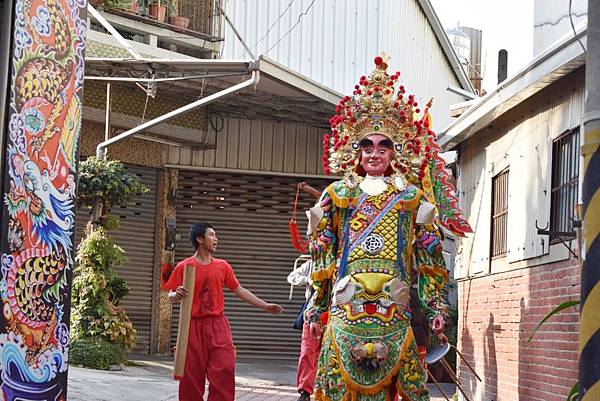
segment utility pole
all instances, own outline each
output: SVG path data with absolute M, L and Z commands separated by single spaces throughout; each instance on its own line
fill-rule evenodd
M 579 401 L 600 401 L 600 0 L 588 0 L 587 55 L 585 85 L 585 111 L 583 124 L 584 132 L 581 150 L 583 157 L 583 237 L 581 287 L 581 314 L 579 344 Z

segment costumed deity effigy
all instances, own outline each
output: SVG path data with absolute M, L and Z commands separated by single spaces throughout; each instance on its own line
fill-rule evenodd
M 330 121 L 332 131 L 324 136 L 324 166 L 326 173 L 340 173 L 344 178 L 329 185 L 321 196 L 318 208 L 311 210 L 313 230 L 310 240 L 315 293 L 304 316 L 316 331 L 324 330 L 316 382 L 316 400 L 339 401 L 391 401 L 397 397 L 404 401 L 429 401 L 423 349 L 417 346 L 410 323 L 410 295 L 413 287 L 435 333 L 441 333 L 444 325 L 443 317 L 447 311 L 446 288 L 448 273 L 443 259 L 441 226 L 459 235 L 472 230 L 462 218 L 442 159 L 438 156 L 439 146 L 435 143 L 428 112 L 431 100 L 421 112 L 413 95 L 406 95 L 403 87 L 398 85 L 399 72 L 389 76 L 386 56 L 375 57 L 376 68 L 369 77 L 362 76 L 353 94 L 342 99 Z

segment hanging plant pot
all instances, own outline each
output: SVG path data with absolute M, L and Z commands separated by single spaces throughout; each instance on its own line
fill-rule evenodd
M 187 17 L 179 16 L 173 16 L 169 19 L 171 24 L 184 29 L 188 29 L 187 28 L 189 24 L 189 20 Z
M 151 4 L 149 8 L 150 15 L 160 22 L 164 22 L 165 20 L 167 8 L 165 5 Z

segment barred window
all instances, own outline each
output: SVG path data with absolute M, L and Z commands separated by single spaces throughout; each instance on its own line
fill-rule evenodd
M 572 232 L 571 220 L 575 215 L 575 208 L 578 198 L 579 168 L 579 159 L 580 155 L 579 140 L 579 128 L 574 128 L 564 133 L 554 140 L 552 154 L 552 181 L 551 204 L 550 231 L 561 233 L 563 238 L 568 236 L 566 233 Z M 550 237 L 550 244 L 560 242 L 558 234 Z
M 506 256 L 507 250 L 507 234 L 508 200 L 508 184 L 509 170 L 507 168 L 492 178 L 492 211 L 491 234 L 491 258 L 494 259 Z

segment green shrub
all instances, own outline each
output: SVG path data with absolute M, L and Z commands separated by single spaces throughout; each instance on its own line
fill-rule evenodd
M 116 274 L 114 268 L 125 262 L 124 250 L 115 243 L 109 232 L 119 226 L 118 217 L 106 214 L 110 208 L 132 203 L 135 197 L 148 191 L 138 177 L 129 173 L 121 162 L 90 157 L 79 164 L 78 205 L 93 208 L 94 212 L 85 236 L 78 247 L 76 259 L 78 264 L 75 270 L 72 288 L 71 336 L 74 342 L 89 339 L 100 339 L 113 345 L 123 352 L 128 351 L 135 345 L 136 332 L 124 308 L 120 305 L 122 298 L 128 294 L 129 290 L 127 283 Z
M 113 206 L 122 206 L 130 204 L 140 194 L 150 191 L 139 179 L 136 175 L 128 173 L 125 167 L 121 162 L 114 160 L 110 160 L 98 159 L 94 157 L 90 157 L 85 160 L 80 162 L 78 174 L 79 178 L 78 183 L 78 196 L 77 198 L 79 205 L 84 205 L 92 207 L 97 201 L 101 202 L 104 208 L 109 208 Z
M 71 329 L 73 338 L 98 338 L 115 343 L 128 350 L 135 346 L 136 332 L 126 313 L 125 309 L 119 306 L 121 300 L 129 291 L 127 284 L 117 276 L 113 269 L 117 265 L 123 262 L 123 251 L 112 239 L 104 228 L 98 227 L 95 231 L 91 232 L 79 245 L 77 256 L 78 265 L 72 287 L 72 306 Z
M 113 365 L 118 365 L 126 362 L 126 355 L 124 347 L 117 344 L 106 341 L 100 338 L 76 338 L 71 341 L 69 352 L 69 364 L 77 366 L 81 366 L 94 369 L 107 370 Z

